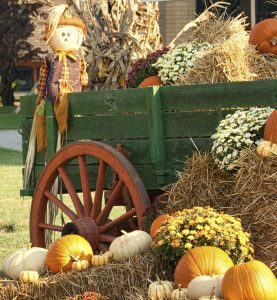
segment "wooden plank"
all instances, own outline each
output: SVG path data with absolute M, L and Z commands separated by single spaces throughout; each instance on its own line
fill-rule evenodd
M 154 164 L 155 168 L 155 173 L 157 177 L 158 183 L 162 185 L 166 183 L 167 172 L 166 163 L 166 157 L 164 141 L 164 135 L 162 115 L 161 108 L 161 102 L 159 92 L 159 87 L 156 86 L 147 90 L 149 91 L 147 104 L 148 108 L 148 120 L 150 136 L 150 145 L 151 159 Z
M 71 117 L 68 119 L 69 129 L 67 138 L 70 140 L 78 140 L 85 139 L 100 140 L 111 139 L 143 138 L 149 138 L 147 115 L 145 114 L 134 114 L 130 115 L 124 114 L 120 114 L 118 115 L 113 115 L 107 116 L 103 115 L 99 115 L 82 117 Z
M 238 82 L 229 83 L 207 84 L 203 84 L 187 86 L 172 86 L 161 87 L 160 90 L 162 102 L 162 109 L 167 111 L 184 110 L 220 109 L 225 108 L 247 107 L 258 106 L 268 106 L 277 107 L 277 80 L 262 80 L 260 81 Z
M 230 110 L 223 110 L 219 111 L 205 111 L 183 112 L 163 112 L 164 124 L 164 132 L 165 137 L 169 137 L 173 138 L 180 137 L 210 137 L 214 133 L 216 128 L 221 120 L 228 114 L 235 112 Z
M 203 152 L 208 151 L 212 144 L 212 140 L 209 138 L 192 138 L 194 139 L 186 138 L 175 138 L 173 139 L 167 139 L 165 140 L 167 159 L 167 163 L 170 165 L 186 161 L 187 157 L 191 156 L 193 152 L 198 151 Z
M 28 95 L 20 97 L 20 111 L 22 119 L 31 118 L 33 118 L 35 110 L 37 95 L 33 94 L 32 95 Z
M 117 144 L 123 144 L 126 148 L 131 154 L 130 160 L 135 163 L 141 164 L 144 163 L 151 163 L 150 149 L 149 140 L 148 138 L 134 139 L 126 139 L 123 138 L 119 139 L 111 139 L 113 140 L 106 139 L 102 141 L 111 146 L 116 147 Z M 24 128 L 24 132 L 27 133 L 23 135 L 23 158 L 25 162 L 30 132 L 32 123 L 32 119 L 23 120 Z M 35 165 L 45 165 L 45 154 L 42 152 L 36 154 L 35 161 Z M 95 157 L 94 159 L 90 158 L 87 163 L 94 163 L 98 161 Z M 66 144 L 72 143 L 77 141 L 75 140 L 70 140 L 68 136 L 67 137 Z M 52 157 L 48 157 L 48 161 L 49 159 Z
M 70 109 L 69 113 L 71 116 L 76 115 L 80 115 L 87 116 L 85 115 L 104 114 L 112 114 L 128 112 L 146 112 L 146 97 L 147 91 L 144 89 L 122 89 L 120 90 L 101 91 L 87 92 L 77 93 L 73 93 L 69 95 L 70 105 Z

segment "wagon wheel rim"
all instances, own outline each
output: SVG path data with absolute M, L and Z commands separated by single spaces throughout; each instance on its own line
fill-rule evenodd
M 45 234 L 46 230 L 61 232 L 65 231 L 65 226 L 72 232 L 75 228 L 79 234 L 88 239 L 94 250 L 103 252 L 107 250 L 110 243 L 116 238 L 115 229 L 128 220 L 136 216 L 139 229 L 143 229 L 143 216 L 150 202 L 147 192 L 138 174 L 132 165 L 120 152 L 108 145 L 100 142 L 84 141 L 67 145 L 55 154 L 45 167 L 42 172 L 37 183 L 32 202 L 30 220 L 30 235 L 33 246 L 46 247 Z M 46 217 L 47 205 L 48 201 L 55 203 L 58 208 L 71 220 L 72 225 L 62 226 L 47 224 Z M 123 188 L 130 194 L 132 202 L 134 208 L 126 208 L 125 212 L 111 221 L 108 219 L 117 197 Z M 115 170 L 119 177 L 119 181 L 110 196 L 107 202 L 102 206 L 102 198 L 105 186 L 106 171 L 109 166 Z M 78 162 L 83 199 L 82 203 L 66 169 L 66 165 L 76 157 Z M 67 191 L 74 206 L 74 211 L 65 204 L 54 195 L 51 190 L 55 180 L 59 175 Z M 92 199 L 87 165 L 85 159 L 90 156 L 95 157 L 99 160 L 94 198 Z

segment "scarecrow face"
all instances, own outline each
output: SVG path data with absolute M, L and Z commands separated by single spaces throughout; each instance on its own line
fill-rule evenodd
M 69 25 L 64 25 L 66 26 L 58 26 L 49 42 L 49 44 L 53 50 L 59 49 L 64 50 L 79 50 L 80 47 L 83 41 L 83 35 L 78 27 Z

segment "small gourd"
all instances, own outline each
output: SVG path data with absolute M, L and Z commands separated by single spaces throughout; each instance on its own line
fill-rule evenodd
M 258 156 L 263 157 L 270 157 L 274 155 L 277 155 L 277 144 L 274 144 L 269 141 L 261 141 L 257 147 L 256 151 L 258 155 Z
M 110 262 L 112 261 L 110 252 L 106 252 L 106 253 L 98 255 L 94 255 L 92 258 L 91 262 L 92 266 L 99 267 L 99 266 L 103 266 L 109 263 Z
M 187 289 L 181 287 L 181 284 L 179 284 L 177 289 L 174 289 L 171 294 L 171 300 L 187 300 Z
M 72 270 L 79 272 L 83 271 L 87 269 L 88 269 L 89 265 L 89 262 L 86 260 L 78 260 L 72 263 Z
M 206 275 L 202 276 L 199 276 L 190 281 L 187 288 L 187 296 L 191 299 L 198 299 L 205 296 L 210 296 L 212 292 L 216 296 L 220 298 L 222 298 L 223 297 L 222 292 L 222 287 L 223 275 L 204 276 Z
M 122 230 L 123 235 L 118 237 L 112 241 L 112 242 L 110 246 L 109 251 L 111 254 L 113 260 L 117 261 L 121 261 L 126 260 L 130 257 L 143 253 L 150 249 L 152 241 L 152 240 L 149 234 L 144 231 L 138 230 L 133 231 L 129 233 L 126 232 Z
M 21 283 L 38 283 L 39 279 L 39 273 L 36 271 L 21 271 L 19 277 Z
M 170 299 L 172 291 L 174 290 L 174 282 L 168 281 L 161 281 L 159 277 L 156 274 L 157 279 L 158 280 L 153 282 L 149 285 L 148 292 L 148 296 L 150 300 L 157 300 Z

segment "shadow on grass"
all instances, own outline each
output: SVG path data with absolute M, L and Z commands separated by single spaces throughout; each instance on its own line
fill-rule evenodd
M 5 274 L 0 270 L 0 279 L 2 279 L 6 278 Z
M 0 167 L 1 165 L 12 166 L 22 166 L 22 152 L 12 150 L 2 149 L 0 147 Z

